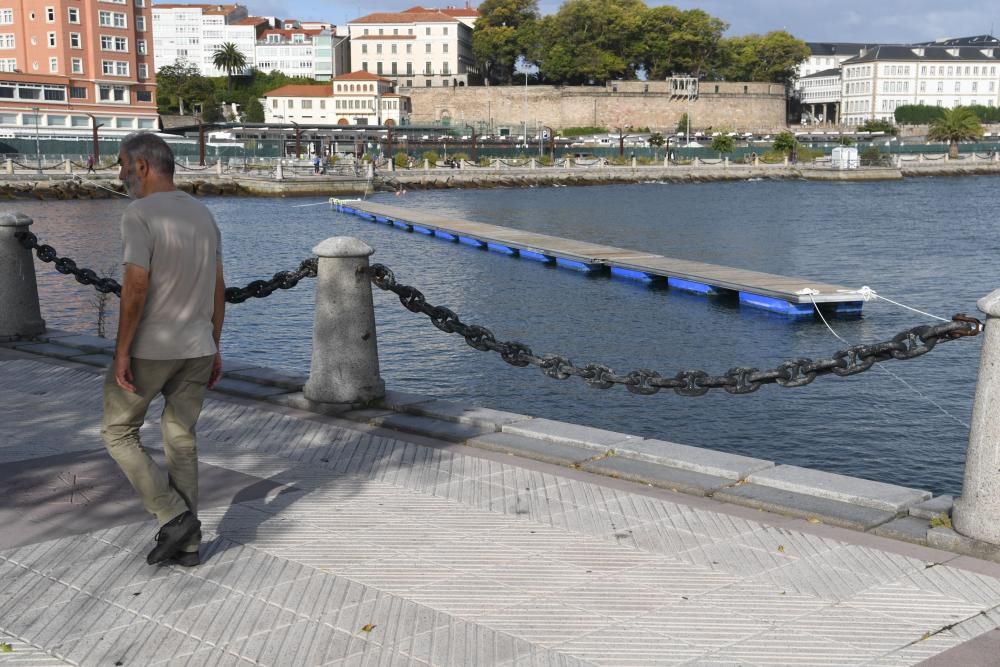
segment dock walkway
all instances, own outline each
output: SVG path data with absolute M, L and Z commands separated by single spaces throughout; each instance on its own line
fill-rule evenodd
M 527 259 L 552 263 L 567 268 L 586 272 L 609 271 L 612 275 L 647 281 L 664 281 L 672 288 L 698 293 L 737 296 L 741 304 L 796 316 L 811 316 L 814 312 L 814 302 L 831 314 L 859 314 L 864 303 L 855 289 L 809 280 L 667 257 L 651 253 L 603 245 L 442 216 L 430 211 L 392 206 L 369 201 L 330 199 L 336 210 L 376 222 L 391 224 L 407 230 Z
M 203 565 L 190 569 L 145 565 L 154 528 L 100 443 L 101 369 L 22 352 L 0 346 L 0 399 L 6 407 L 1 425 L 0 642 L 11 644 L 0 663 L 48 665 L 337 665 L 488 666 L 682 665 L 706 667 L 809 665 L 894 667 L 992 664 L 1000 631 L 1000 566 L 954 554 L 510 456 L 212 392 L 199 424 L 202 477 Z M 160 432 L 154 422 L 143 431 L 146 444 L 157 450 Z M 59 352 L 52 342 L 37 351 Z

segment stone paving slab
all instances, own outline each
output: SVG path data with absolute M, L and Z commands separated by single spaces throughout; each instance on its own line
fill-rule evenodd
M 96 353 L 106 353 L 113 354 L 116 346 L 116 340 L 96 336 L 81 334 L 72 334 L 68 335 L 60 335 L 51 340 L 60 345 L 77 348 L 85 352 Z
M 749 483 L 744 485 L 728 487 L 715 493 L 713 497 L 722 501 L 807 519 L 817 519 L 832 525 L 864 531 L 883 524 L 895 518 L 897 513 L 878 509 L 869 508 L 819 497 Z
M 71 359 L 85 354 L 85 352 L 75 347 L 66 346 L 55 343 L 19 342 L 12 345 L 13 348 L 22 351 L 29 352 L 33 354 L 49 356 L 60 359 Z
M 428 401 L 405 405 L 405 411 L 412 414 L 477 426 L 490 427 L 498 433 L 503 425 L 521 422 L 531 419 L 527 416 L 515 413 L 469 406 L 453 402 L 440 400 L 430 400 Z
M 575 445 L 600 450 L 606 450 L 625 443 L 633 443 L 641 439 L 641 437 L 547 419 L 533 418 L 527 421 L 505 424 L 501 432 L 564 444 Z
M 515 455 L 559 465 L 572 466 L 580 463 L 597 454 L 594 450 L 590 450 L 574 445 L 570 445 L 530 438 L 508 433 L 488 433 L 468 439 L 465 444 L 475 447 Z
M 711 495 L 719 490 L 732 484 L 732 479 L 653 463 L 634 459 L 614 456 L 591 461 L 580 464 L 583 470 L 653 485 L 698 496 Z
M 377 416 L 369 420 L 370 424 L 451 442 L 461 442 L 488 432 L 495 432 L 492 428 L 468 424 L 445 422 L 434 419 L 412 415 L 395 413 L 390 415 Z
M 942 495 L 909 507 L 909 514 L 914 517 L 928 520 L 943 514 L 950 516 L 954 503 L 954 498 L 950 495 Z
M 252 367 L 248 368 L 234 368 L 226 371 L 225 376 L 230 378 L 278 387 L 291 391 L 300 391 L 307 380 L 307 376 L 290 374 L 264 367 Z
M 905 516 L 875 527 L 872 531 L 876 535 L 923 545 L 927 545 L 928 520 L 912 516 Z
M 780 465 L 773 468 L 754 473 L 747 480 L 756 484 L 837 501 L 850 503 L 887 511 L 898 512 L 910 506 L 931 499 L 931 492 L 899 486 L 789 465 Z
M 1000 567 L 827 526 L 819 526 L 574 470 L 443 442 L 408 443 L 405 435 L 252 401 L 223 400 L 211 393 L 198 428 L 203 461 L 270 484 L 268 493 L 202 509 L 204 565 L 193 569 L 145 566 L 144 555 L 151 544 L 151 520 L 96 527 L 82 534 L 51 535 L 41 542 L 0 550 L 0 640 L 44 651 L 54 664 L 109 665 L 397 665 L 741 665 L 911 665 L 992 633 L 1000 624 Z M 100 374 L 0 358 L 0 401 L 11 407 L 0 426 L 5 448 L 24 448 L 38 436 L 23 425 L 47 426 L 45 441 L 70 452 L 82 442 L 98 440 Z M 779 489 L 743 483 L 718 491 L 716 496 L 748 488 L 786 494 Z M 44 423 L 24 396 L 46 405 Z
M 631 442 L 615 447 L 619 454 L 699 473 L 737 480 L 743 479 L 753 473 L 775 467 L 774 462 L 741 455 L 701 448 L 655 439 L 644 439 L 637 442 Z
M 270 386 L 224 376 L 217 384 L 219 390 L 229 394 L 245 398 L 258 399 L 267 399 L 284 394 L 289 393 L 289 390 L 278 386 Z

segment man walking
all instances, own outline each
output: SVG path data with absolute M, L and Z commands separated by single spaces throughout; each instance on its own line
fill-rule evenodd
M 94 170 L 95 160 L 93 154 L 89 154 L 87 160 L 86 165 L 86 169 L 87 173 L 96 173 L 95 168 Z
M 122 140 L 119 177 L 133 201 L 125 211 L 121 220 L 124 270 L 115 358 L 104 385 L 104 415 L 101 434 L 108 450 L 139 495 L 145 507 L 159 522 L 155 546 L 146 558 L 149 565 L 172 560 L 186 566 L 199 565 L 200 522 L 196 519 L 198 498 L 198 467 L 195 429 L 206 389 L 214 386 L 223 371 L 219 349 L 225 306 L 220 234 L 212 215 L 204 205 L 174 186 L 174 154 L 162 139 L 149 133 L 134 133 Z M 149 404 L 160 393 L 165 399 L 161 422 L 168 471 L 162 470 L 142 447 L 138 436 Z

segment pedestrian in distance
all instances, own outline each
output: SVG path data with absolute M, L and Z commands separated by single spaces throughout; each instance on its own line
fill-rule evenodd
M 95 168 L 94 170 L 95 160 L 93 154 L 89 154 L 86 163 L 86 173 L 96 173 Z
M 318 154 L 313 157 L 314 174 L 320 174 L 320 169 L 321 159 Z
M 219 230 L 209 209 L 174 185 L 174 155 L 164 140 L 150 133 L 134 133 L 122 140 L 119 177 L 133 201 L 124 211 L 121 223 L 124 267 L 115 357 L 104 384 L 104 411 L 101 435 L 108 450 L 138 494 L 144 506 L 159 522 L 154 547 L 146 557 L 149 565 L 171 561 L 187 566 L 199 565 L 200 522 L 197 518 L 198 492 L 198 464 L 195 431 L 206 389 L 213 387 L 223 373 L 219 345 L 224 319 L 225 291 Z M 165 400 L 160 420 L 167 463 L 166 472 L 143 449 L 138 435 L 150 404 L 160 394 Z

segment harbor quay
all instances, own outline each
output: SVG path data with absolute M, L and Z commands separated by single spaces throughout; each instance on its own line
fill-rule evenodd
M 314 264 L 227 294 L 233 304 L 281 289 L 316 289 L 316 328 L 310 372 L 299 377 L 252 363 L 233 363 L 205 404 L 198 430 L 202 481 L 202 565 L 149 567 L 143 557 L 155 530 L 100 442 L 101 387 L 114 341 L 45 327 L 35 286 L 36 262 L 53 261 L 79 280 L 113 292 L 116 285 L 68 263 L 28 234 L 31 218 L 9 214 L 0 220 L 0 394 L 8 408 L 0 425 L 4 526 L 0 543 L 0 659 L 40 665 L 742 665 L 991 665 L 1000 639 L 1000 570 L 995 525 L 993 366 L 1000 332 L 987 325 L 962 499 L 770 461 L 397 391 L 380 382 L 376 335 L 363 335 L 372 312 L 370 285 L 407 297 L 404 305 L 510 361 L 552 365 L 439 312 L 368 259 L 371 248 L 351 238 L 317 239 Z M 920 348 L 981 331 L 978 324 L 958 320 L 900 338 Z M 754 374 L 686 387 L 657 380 L 666 390 L 735 389 Z M 162 447 L 156 402 L 142 438 L 155 457 Z M 990 321 L 1000 313 L 996 292 L 978 303 Z M 640 389 L 635 380 L 605 374 L 600 380 Z

